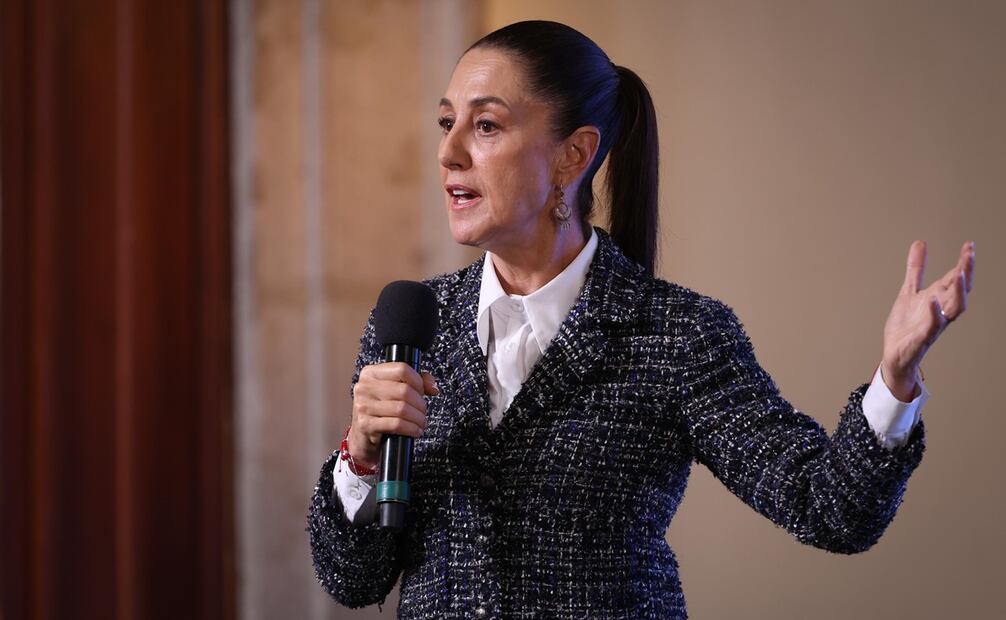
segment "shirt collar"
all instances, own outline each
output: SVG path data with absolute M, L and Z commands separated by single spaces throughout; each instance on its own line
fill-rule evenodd
M 598 235 L 592 228 L 590 238 L 582 250 L 564 270 L 541 288 L 526 296 L 512 296 L 522 301 L 535 339 L 542 353 L 547 349 L 575 302 L 583 286 L 587 272 L 598 245 Z M 488 352 L 490 309 L 498 300 L 508 298 L 500 283 L 492 261 L 492 254 L 487 252 L 484 260 L 477 318 L 477 336 L 483 355 Z

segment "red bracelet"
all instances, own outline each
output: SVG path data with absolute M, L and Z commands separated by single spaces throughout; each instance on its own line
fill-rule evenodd
M 357 464 L 354 458 L 349 451 L 348 442 L 348 437 L 352 426 L 346 428 L 346 430 L 340 446 L 340 459 L 347 462 L 351 472 L 358 476 L 372 475 L 378 472 L 378 466 L 366 467 Z

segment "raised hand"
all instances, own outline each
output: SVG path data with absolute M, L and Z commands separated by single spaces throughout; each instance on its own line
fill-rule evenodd
M 884 350 L 881 368 L 884 381 L 895 397 L 904 402 L 911 401 L 916 392 L 918 371 L 922 358 L 948 325 L 963 314 L 967 306 L 967 297 L 972 287 L 975 263 L 975 247 L 973 242 L 967 242 L 962 246 L 957 264 L 942 277 L 922 290 L 926 261 L 926 244 L 922 241 L 914 241 L 909 250 L 905 279 L 884 326 Z

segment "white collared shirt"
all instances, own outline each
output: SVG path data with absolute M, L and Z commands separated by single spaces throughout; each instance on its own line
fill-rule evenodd
M 496 427 L 522 385 L 557 333 L 580 293 L 598 244 L 597 232 L 592 230 L 591 236 L 582 250 L 564 270 L 539 289 L 527 295 L 508 295 L 500 284 L 491 253 L 485 254 L 476 326 L 479 344 L 487 359 L 491 426 Z
M 485 255 L 476 326 L 479 344 L 487 359 L 491 426 L 498 425 L 516 394 L 557 333 L 580 293 L 598 244 L 596 231 L 592 231 L 590 239 L 574 260 L 558 275 L 541 288 L 526 296 L 508 295 L 501 286 L 490 253 Z M 920 394 L 910 403 L 899 402 L 885 385 L 879 366 L 862 401 L 863 412 L 880 443 L 890 450 L 904 444 L 920 417 L 922 407 L 929 395 L 922 381 Z M 376 475 L 358 477 L 340 462 L 333 472 L 335 486 L 347 518 L 357 525 L 372 523 L 376 516 Z

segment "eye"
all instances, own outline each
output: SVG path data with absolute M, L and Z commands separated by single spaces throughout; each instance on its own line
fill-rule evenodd
M 445 133 L 449 132 L 452 128 L 454 124 L 454 120 L 450 118 L 444 116 L 437 119 L 437 123 Z
M 479 132 L 483 134 L 490 134 L 499 129 L 499 126 L 495 123 L 491 121 L 487 120 L 480 120 L 476 122 L 476 127 Z

